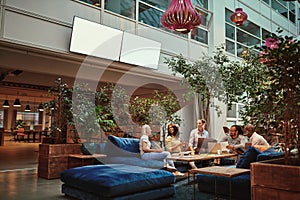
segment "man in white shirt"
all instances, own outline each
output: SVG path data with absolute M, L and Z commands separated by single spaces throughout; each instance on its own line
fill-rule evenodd
M 252 124 L 249 124 L 244 127 L 244 135 L 246 135 L 250 140 L 252 146 L 257 145 L 262 145 L 269 146 L 268 142 L 266 141 L 264 137 L 255 132 L 254 133 L 254 128 Z

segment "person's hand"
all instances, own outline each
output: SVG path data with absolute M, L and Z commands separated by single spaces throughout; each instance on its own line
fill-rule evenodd
M 235 148 L 234 147 L 233 145 L 227 145 L 226 148 L 231 150 Z
M 159 153 L 164 151 L 160 148 L 161 149 L 156 149 L 155 153 L 156 152 L 160 152 Z

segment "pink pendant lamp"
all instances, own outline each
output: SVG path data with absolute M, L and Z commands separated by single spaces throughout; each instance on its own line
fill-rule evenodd
M 193 7 L 190 0 L 172 0 L 169 7 L 168 8 L 161 18 L 161 22 L 163 26 L 163 27 L 185 34 L 189 32 L 194 28 L 200 25 L 201 23 L 201 17 L 200 15 Z

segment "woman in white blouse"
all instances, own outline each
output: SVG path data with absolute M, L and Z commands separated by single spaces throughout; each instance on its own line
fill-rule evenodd
M 173 171 L 174 175 L 185 175 L 175 169 L 174 162 L 171 160 L 165 159 L 172 156 L 171 155 L 170 152 L 166 151 L 163 151 L 161 148 L 157 149 L 151 149 L 151 143 L 148 137 L 152 135 L 150 126 L 148 125 L 143 125 L 140 139 L 140 150 L 141 158 L 145 160 L 164 160 L 162 161 L 166 162 L 166 166 L 168 170 Z

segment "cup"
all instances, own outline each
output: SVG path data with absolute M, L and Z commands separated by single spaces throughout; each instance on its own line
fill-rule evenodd
M 221 155 L 221 150 L 217 150 L 217 154 L 220 155 Z

